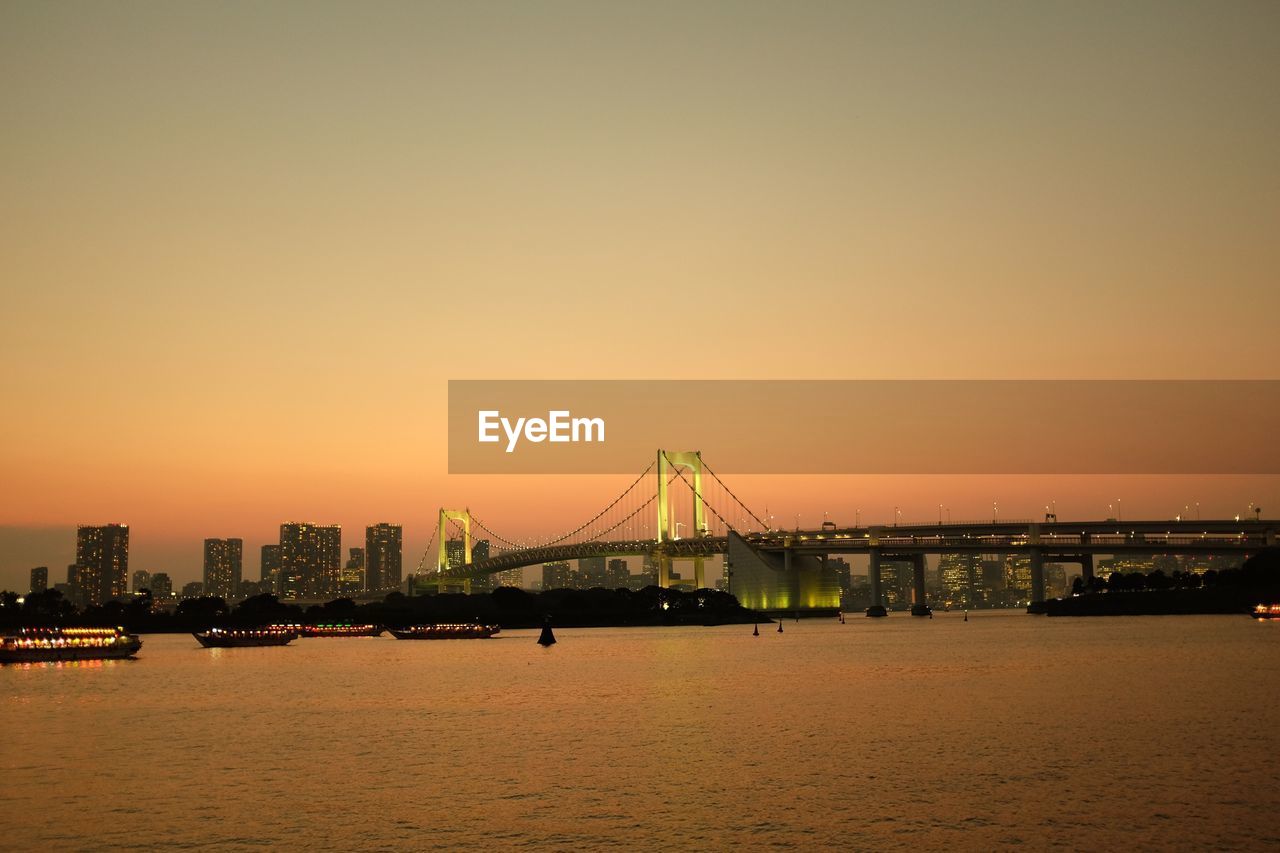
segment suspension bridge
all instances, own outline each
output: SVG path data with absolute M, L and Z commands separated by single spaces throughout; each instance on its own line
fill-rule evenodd
M 742 501 L 696 451 L 658 451 L 655 459 L 619 494 L 583 523 L 565 532 L 538 540 L 502 536 L 469 509 L 440 509 L 438 524 L 414 577 L 421 591 L 469 590 L 473 579 L 514 569 L 595 557 L 646 557 L 657 569 L 657 586 L 667 588 L 679 583 L 671 568 L 676 561 L 692 561 L 694 588 L 705 588 L 705 560 L 725 554 L 732 593 L 746 606 L 764 611 L 833 610 L 840 606 L 839 580 L 825 565 L 829 555 L 865 554 L 873 602 L 883 602 L 881 567 L 886 562 L 910 562 L 913 566 L 914 612 L 926 613 L 925 555 L 934 554 L 1021 554 L 1030 559 L 1033 601 L 1043 601 L 1045 563 L 1079 563 L 1084 577 L 1093 577 L 1095 557 L 1102 555 L 1201 554 L 1249 554 L 1276 544 L 1280 521 L 1258 518 L 1217 520 L 1061 521 L 1050 514 L 1043 523 L 1024 519 L 901 524 L 840 527 L 827 521 L 818 529 L 779 530 Z M 489 542 L 488 556 L 473 560 L 473 536 Z M 449 556 L 448 542 L 462 542 L 462 561 Z

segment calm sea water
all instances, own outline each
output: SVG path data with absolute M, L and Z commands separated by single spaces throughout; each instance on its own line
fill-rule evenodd
M 751 627 L 561 630 L 557 647 L 539 648 L 533 631 L 507 631 L 492 641 L 403 642 L 388 638 L 300 640 L 284 649 L 203 650 L 188 636 L 149 636 L 137 661 L 2 668 L 2 848 L 19 850 L 159 847 L 245 849 L 284 844 L 300 849 L 773 847 L 875 849 L 910 847 L 1261 848 L 1280 843 L 1280 626 L 1238 617 L 1050 619 L 1014 614 L 951 615 L 792 622 L 752 638 Z

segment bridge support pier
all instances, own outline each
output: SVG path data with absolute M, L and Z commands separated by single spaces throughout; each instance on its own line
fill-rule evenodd
M 926 601 L 925 564 L 926 560 L 924 554 L 913 554 L 911 558 L 913 570 L 913 601 L 911 611 L 913 616 L 928 616 L 932 613 Z
M 869 578 L 871 593 L 871 603 L 866 612 L 866 616 L 887 616 L 882 589 L 881 554 L 879 547 L 871 547 L 869 551 Z
M 1030 548 L 1031 571 L 1031 600 L 1033 604 L 1044 601 L 1045 597 L 1044 550 L 1038 547 Z
M 1093 553 L 1081 554 L 1081 567 L 1083 579 L 1086 583 L 1094 578 L 1095 574 Z

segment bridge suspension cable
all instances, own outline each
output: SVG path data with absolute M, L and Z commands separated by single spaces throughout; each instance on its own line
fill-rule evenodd
M 574 529 L 554 539 L 541 543 L 542 548 L 564 542 L 585 530 L 605 515 L 623 500 L 636 486 L 640 484 L 653 468 L 656 463 L 650 463 L 642 473 L 620 494 L 604 508 L 586 522 Z M 615 529 L 616 525 L 609 529 Z
M 768 530 L 768 525 L 745 504 L 736 495 L 718 476 L 704 460 L 702 464 L 703 468 L 724 491 L 735 502 L 754 519 L 756 523 L 760 525 L 763 530 Z M 723 521 L 718 512 L 715 514 Z

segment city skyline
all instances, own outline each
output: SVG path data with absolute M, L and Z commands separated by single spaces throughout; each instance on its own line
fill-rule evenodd
M 1125 8 L 920 4 L 737 8 L 708 2 L 673 19 L 659 10 L 506 8 L 503 14 L 393 2 L 375 16 L 333 9 L 344 25 L 298 29 L 287 4 L 265 11 L 201 5 L 168 12 L 10 4 L 0 11 L 1 98 L 11 119 L 0 160 L 0 262 L 11 326 L 0 340 L 7 417 L 0 427 L 0 582 L 9 587 L 57 555 L 31 544 L 57 529 L 124 518 L 140 533 L 133 553 L 146 566 L 198 571 L 200 539 L 234 534 L 256 548 L 283 518 L 325 518 L 353 529 L 371 518 L 401 518 L 410 555 L 424 548 L 436 506 L 470 506 L 531 535 L 571 522 L 614 482 L 566 477 L 548 502 L 538 480 L 446 474 L 446 382 L 451 378 L 1272 378 L 1280 347 L 1271 327 L 1280 299 L 1272 281 L 1280 254 L 1268 224 L 1280 219 L 1271 152 L 1280 146 L 1274 4 L 1137 4 Z M 1280 500 L 1275 478 L 1075 480 L 781 477 L 741 487 L 776 512 L 888 515 L 896 505 L 927 519 L 938 502 L 977 518 L 994 498 L 1029 515 L 1054 498 L 1066 514 L 1095 517 L 1116 496 L 1145 516 L 1170 516 L 1194 500 L 1223 516 Z M 948 418 L 929 409 L 887 416 Z

